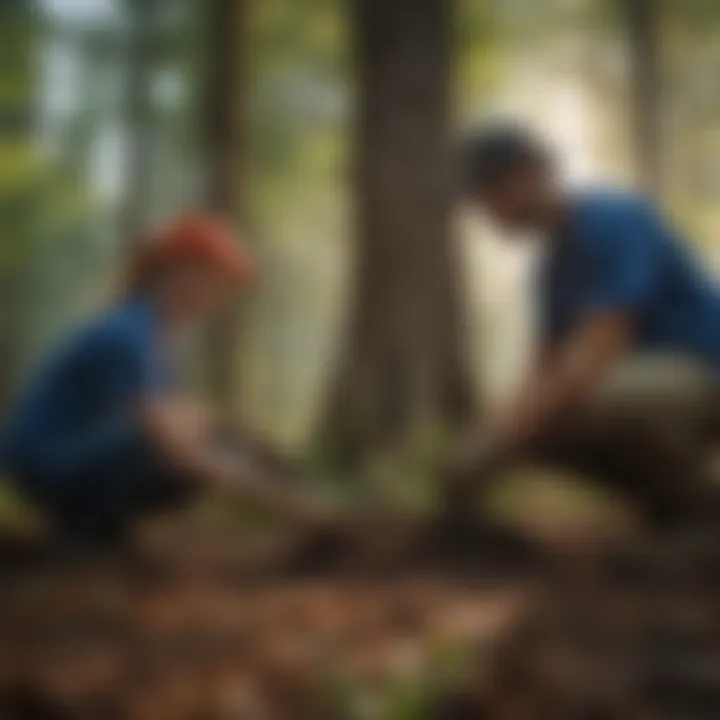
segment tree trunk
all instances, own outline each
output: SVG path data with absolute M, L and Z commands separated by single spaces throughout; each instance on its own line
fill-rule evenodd
M 207 45 L 206 116 L 204 144 L 206 163 L 206 204 L 213 211 L 230 219 L 236 218 L 240 212 L 239 204 L 242 198 L 240 167 L 242 118 L 241 98 L 242 86 L 240 49 L 243 44 L 244 0 L 207 0 Z M 236 396 L 237 312 L 231 311 L 210 329 L 208 344 L 208 377 L 211 392 L 215 398 L 227 405 L 232 403 Z
M 15 166 L 13 158 L 31 157 L 37 140 L 35 122 L 39 114 L 37 89 L 39 81 L 38 70 L 40 66 L 41 37 L 37 19 L 41 10 L 35 0 L 4 0 L 0 5 L 0 46 L 6 88 L 0 99 L 0 113 L 4 122 L 3 129 L 5 145 L 15 151 L 4 158 L 5 179 L 0 190 L 0 204 L 4 237 L 0 247 L 0 421 L 4 417 L 23 378 L 33 331 L 31 306 L 33 269 L 38 247 L 38 183 L 27 182 L 22 164 Z
M 321 429 L 322 447 L 342 458 L 354 459 L 367 450 L 396 443 L 421 426 L 467 416 L 472 395 L 463 362 L 460 346 L 459 304 L 455 260 L 449 237 L 450 169 L 448 106 L 451 7 L 445 0 L 354 0 L 355 26 L 360 86 L 356 176 L 357 208 L 357 237 L 354 300 L 344 350 Z
M 147 228 L 149 205 L 152 192 L 152 169 L 153 141 L 151 89 L 153 66 L 153 46 L 156 41 L 157 0 L 125 0 L 128 30 L 125 90 L 125 116 L 127 138 L 125 192 L 120 211 L 120 230 L 123 241 L 130 244 L 131 249 L 140 241 L 141 235 Z
M 620 0 L 626 28 L 631 64 L 632 121 L 635 164 L 639 183 L 643 190 L 652 196 L 659 196 L 662 191 L 662 163 L 663 140 L 662 135 L 663 115 L 662 92 L 662 74 L 660 50 L 660 22 L 661 0 Z

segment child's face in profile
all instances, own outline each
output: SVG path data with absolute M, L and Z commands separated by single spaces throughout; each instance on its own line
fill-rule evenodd
M 167 279 L 166 293 L 170 313 L 174 322 L 185 325 L 199 323 L 216 317 L 229 307 L 237 296 L 237 283 L 229 274 L 203 263 L 193 263 L 188 261 L 174 268 Z

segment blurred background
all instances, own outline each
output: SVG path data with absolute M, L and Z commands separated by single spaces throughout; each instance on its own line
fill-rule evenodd
M 206 206 L 231 216 L 261 262 L 262 281 L 244 314 L 197 343 L 196 384 L 291 449 L 310 455 L 327 451 L 354 461 L 412 445 L 423 464 L 441 428 L 507 396 L 523 370 L 533 339 L 533 311 L 527 299 L 534 257 L 523 243 L 504 243 L 486 219 L 454 198 L 453 149 L 464 130 L 493 117 L 517 119 L 536 129 L 557 148 L 568 185 L 609 184 L 634 187 L 657 199 L 712 269 L 720 266 L 720 6 L 714 0 L 25 0 L 0 0 L 0 422 L 19 389 L 57 339 L 117 292 L 126 264 L 143 233 L 185 207 Z M 191 564 L 170 583 L 122 584 L 110 568 L 80 578 L 38 573 L 0 576 L 0 715 L 15 718 L 234 718 L 281 720 L 360 718 L 683 718 L 718 717 L 717 676 L 708 681 L 710 714 L 638 715 L 631 702 L 616 715 L 557 713 L 532 696 L 518 711 L 516 651 L 536 648 L 513 622 L 528 607 L 536 609 L 545 642 L 565 660 L 554 687 L 578 689 L 632 669 L 627 628 L 656 613 L 646 652 L 704 669 L 718 667 L 717 598 L 685 581 L 644 588 L 629 598 L 553 585 L 549 600 L 525 579 L 478 588 L 466 577 L 452 586 L 425 576 L 397 583 L 285 583 L 248 589 L 241 578 L 246 537 L 235 528 L 207 552 L 202 572 L 189 561 L 199 546 L 188 523 L 167 567 Z M 471 668 L 470 692 L 488 675 L 488 653 L 468 654 L 500 637 L 506 657 L 502 711 L 483 715 L 472 703 L 424 713 L 434 688 Z M 588 506 L 595 513 L 606 495 L 581 496 L 540 485 L 515 494 L 531 523 L 588 532 Z M 572 605 L 578 631 L 619 640 L 606 654 L 562 652 L 565 614 Z M 342 696 L 352 710 L 321 712 L 311 691 L 320 676 L 324 696 Z M 597 522 L 622 534 L 623 513 L 613 504 Z M 414 486 L 424 465 L 403 465 L 404 484 Z M 667 639 L 679 616 L 691 638 Z M 599 657 L 606 676 L 579 661 Z M 523 658 L 534 670 L 550 666 L 537 657 Z M 666 618 L 659 603 L 667 596 L 676 602 Z M 698 653 L 680 656 L 702 635 Z M 393 468 L 378 481 L 398 479 Z M 572 518 L 559 522 L 561 504 Z
M 196 0 L 3 0 L 0 192 L 3 238 L 0 262 L 2 277 L 0 402 L 4 408 L 41 353 L 68 327 L 114 292 L 124 261 L 139 233 L 187 205 L 209 204 L 233 213 L 263 263 L 263 285 L 240 332 L 237 357 L 210 363 L 220 385 L 233 386 L 232 399 L 258 424 L 295 446 L 309 442 L 322 424 L 341 362 L 348 364 L 359 314 L 381 314 L 403 294 L 421 315 L 424 302 L 464 318 L 454 322 L 472 373 L 480 372 L 491 398 L 506 392 L 522 365 L 528 334 L 528 314 L 521 298 L 528 261 L 524 249 L 499 247 L 490 227 L 446 198 L 422 202 L 445 192 L 444 153 L 461 129 L 492 116 L 520 118 L 538 129 L 559 148 L 568 182 L 637 185 L 658 197 L 714 266 L 718 257 L 720 179 L 716 159 L 720 136 L 719 43 L 720 14 L 711 0 L 621 3 L 610 0 L 457 0 L 452 3 L 393 3 L 393 8 L 357 7 L 339 0 L 204 2 Z M 446 224 L 462 255 L 461 270 L 439 268 L 422 280 L 426 301 L 400 280 L 392 291 L 367 289 L 366 265 L 398 263 L 399 278 L 411 278 Z M 439 342 L 428 322 L 427 337 L 396 362 L 411 365 L 423 343 Z M 383 257 L 382 237 L 395 235 L 399 256 Z M 386 193 L 382 185 L 406 179 L 406 188 Z M 448 293 L 461 295 L 449 310 Z M 462 275 L 462 294 L 453 290 Z

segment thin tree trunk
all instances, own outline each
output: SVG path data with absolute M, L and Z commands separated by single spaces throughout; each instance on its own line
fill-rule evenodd
M 153 46 L 156 41 L 157 0 L 125 0 L 128 28 L 125 104 L 126 130 L 127 138 L 125 192 L 120 211 L 120 230 L 122 238 L 132 248 L 139 242 L 148 222 L 149 204 L 152 188 L 152 173 L 153 139 L 151 90 L 153 66 Z
M 662 127 L 663 123 L 662 78 L 660 38 L 660 20 L 662 0 L 621 0 L 621 11 L 624 15 L 631 62 L 631 90 L 633 137 L 636 170 L 639 183 L 643 190 L 652 196 L 660 196 L 662 191 L 663 171 L 663 146 Z
M 244 0 L 207 0 L 207 43 L 206 116 L 204 144 L 206 163 L 206 203 L 211 210 L 232 220 L 241 214 L 242 189 L 239 169 L 241 162 L 242 109 L 241 49 L 243 45 Z M 237 313 L 229 312 L 227 316 L 217 323 L 209 332 L 208 373 L 210 389 L 214 397 L 226 404 L 231 404 L 236 397 L 237 359 Z
M 329 451 L 351 460 L 370 448 L 396 443 L 422 424 L 461 418 L 468 413 L 472 396 L 461 356 L 457 277 L 449 235 L 450 186 L 448 108 L 451 4 L 443 0 L 354 0 L 354 18 L 360 86 L 356 171 L 357 213 L 357 236 L 354 302 L 344 349 L 321 429 L 321 444 Z
M 20 178 L 15 182 L 5 181 L 0 189 L 0 202 L 4 238 L 0 247 L 0 420 L 3 420 L 22 381 L 33 339 L 31 286 L 38 245 L 38 190 L 35 184 L 29 185 Z M 0 5 L 0 46 L 3 52 L 4 70 L 7 87 L 0 102 L 6 142 L 15 149 L 30 154 L 37 140 L 35 123 L 39 113 L 37 88 L 40 80 L 38 74 L 41 40 L 37 20 L 40 10 L 35 0 L 4 0 Z

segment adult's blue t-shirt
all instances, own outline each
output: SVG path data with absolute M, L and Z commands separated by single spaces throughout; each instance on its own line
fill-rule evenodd
M 606 191 L 593 191 L 574 198 L 563 233 L 554 242 L 540 274 L 540 299 L 542 334 L 549 343 L 560 341 L 582 320 L 596 314 L 613 311 L 630 313 L 635 319 L 637 343 L 640 349 L 669 351 L 692 355 L 713 364 L 720 363 L 720 290 L 709 274 L 705 272 L 687 244 L 675 232 L 648 200 L 629 193 Z
M 129 461 L 144 450 L 134 411 L 142 397 L 159 392 L 167 383 L 169 370 L 166 366 L 159 343 L 156 313 L 151 303 L 143 299 L 131 299 L 114 305 L 70 337 L 48 360 L 18 401 L 3 435 L 4 464 L 18 479 L 69 479 L 115 462 Z

